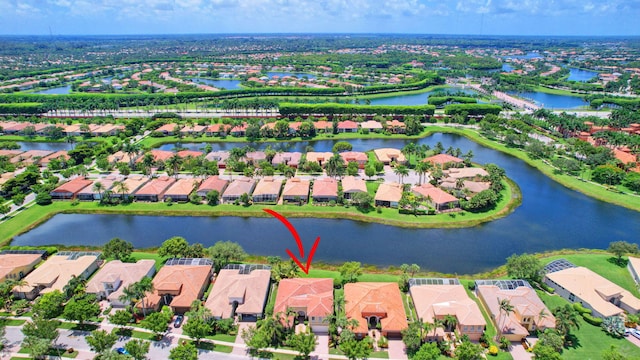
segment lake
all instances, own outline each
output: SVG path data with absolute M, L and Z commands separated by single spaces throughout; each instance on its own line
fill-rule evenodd
M 237 89 L 241 89 L 240 82 L 242 81 L 238 80 L 215 80 L 199 78 L 193 78 L 190 80 L 196 83 L 201 83 L 215 87 L 221 89 L 230 90 Z
M 542 58 L 545 58 L 537 52 L 530 52 L 525 55 L 511 55 L 503 56 L 503 59 L 523 59 L 528 60 Z
M 579 69 L 577 68 L 570 68 L 570 72 L 569 76 L 567 80 L 571 81 L 586 82 L 598 76 L 598 73 L 593 71 Z
M 72 150 L 76 144 L 74 144 L 63 142 L 18 142 L 18 145 L 20 145 L 20 150 L 26 151 L 35 150 L 47 150 L 51 151 Z
M 516 95 L 522 98 L 533 101 L 537 105 L 551 109 L 573 109 L 588 106 L 590 103 L 585 101 L 580 97 L 551 94 L 540 92 L 519 92 L 509 91 L 508 93 L 512 95 Z
M 272 78 L 276 76 L 280 78 L 287 76 L 293 76 L 299 79 L 303 79 L 301 78 L 306 77 L 310 80 L 313 79 L 317 79 L 317 77 L 315 74 L 307 73 L 303 73 L 283 72 L 268 72 L 266 73 L 269 78 Z
M 45 90 L 34 92 L 36 94 L 69 94 L 71 91 L 71 85 L 68 85 L 60 87 L 52 88 Z
M 635 241 L 640 230 L 640 213 L 593 199 L 559 185 L 522 161 L 479 145 L 463 137 L 451 134 L 435 134 L 414 142 L 433 146 L 439 141 L 446 147 L 459 147 L 464 153 L 472 149 L 475 163 L 497 163 L 520 186 L 523 196 L 523 204 L 507 217 L 472 228 L 458 229 L 406 229 L 347 220 L 291 219 L 308 249 L 317 235 L 322 238 L 314 259 L 329 262 L 354 261 L 382 266 L 416 263 L 425 269 L 449 273 L 466 274 L 488 270 L 505 263 L 505 258 L 515 253 L 536 252 L 565 248 L 606 248 L 612 240 Z M 216 217 L 163 217 L 116 215 L 57 215 L 42 225 L 16 238 L 13 245 L 37 245 L 63 243 L 68 245 L 103 244 L 113 237 L 120 237 L 134 243 L 136 247 L 158 246 L 169 237 L 179 235 L 191 242 L 201 242 L 207 247 L 219 240 L 230 240 L 240 243 L 246 251 L 253 254 L 286 256 L 285 248 L 295 249 L 295 242 L 284 226 L 275 219 L 266 218 Z M 356 150 L 364 150 L 380 147 L 401 147 L 410 140 L 361 139 L 350 141 Z M 327 151 L 333 141 L 319 141 L 311 143 L 316 151 Z M 214 149 L 238 146 L 238 144 L 214 144 Z M 292 150 L 298 150 L 305 143 L 293 143 Z
M 447 91 L 450 92 L 463 92 L 471 95 L 478 94 L 473 90 L 469 89 L 465 89 L 453 87 L 449 87 L 442 90 L 425 92 L 416 94 L 400 95 L 390 96 L 386 97 L 382 97 L 370 99 L 371 105 L 426 105 L 428 102 L 428 97 L 435 92 Z M 364 100 L 360 100 L 360 104 L 364 104 Z

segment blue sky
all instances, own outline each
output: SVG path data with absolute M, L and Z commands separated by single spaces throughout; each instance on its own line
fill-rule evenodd
M 0 0 L 0 34 L 49 34 L 49 28 L 54 35 L 77 34 L 171 34 L 196 33 L 380 33 L 535 35 L 640 35 L 640 0 Z

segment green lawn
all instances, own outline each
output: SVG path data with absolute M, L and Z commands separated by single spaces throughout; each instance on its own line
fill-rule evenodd
M 157 341 L 157 340 L 156 336 L 152 333 L 145 332 L 136 330 L 133 330 L 131 334 L 132 337 L 145 340 L 153 341 Z
M 231 342 L 231 343 L 235 342 L 236 336 L 236 335 L 221 334 L 217 334 L 215 335 L 211 335 L 206 337 L 206 339 L 221 341 L 227 342 Z
M 150 252 L 134 251 L 131 255 L 131 257 L 137 261 L 143 259 L 150 259 L 155 261 L 155 266 L 157 272 L 164 263 L 166 259 L 155 253 Z
M 0 324 L 4 326 L 19 326 L 23 325 L 26 321 L 27 320 L 11 319 L 0 319 Z

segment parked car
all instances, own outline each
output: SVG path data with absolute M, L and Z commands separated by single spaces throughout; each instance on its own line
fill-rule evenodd
M 632 330 L 631 333 L 631 335 L 639 339 L 640 339 L 640 331 L 638 330 Z
M 129 355 L 128 351 L 125 348 L 121 347 L 116 349 L 117 353 L 120 354 Z
M 625 328 L 624 333 L 624 335 L 625 337 L 630 335 L 631 333 L 634 329 L 630 328 Z
M 175 328 L 179 328 L 180 327 L 182 323 L 184 318 L 183 315 L 178 315 L 175 320 L 174 322 L 174 326 Z

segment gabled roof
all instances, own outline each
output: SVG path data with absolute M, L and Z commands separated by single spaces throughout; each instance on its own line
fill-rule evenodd
M 308 197 L 309 192 L 310 188 L 310 181 L 305 179 L 297 178 L 292 178 L 287 180 L 282 193 L 283 196 L 292 197 L 298 196 L 303 197 Z
M 358 321 L 358 325 L 355 330 L 356 333 L 368 333 L 367 319 L 362 315 L 372 313 L 381 316 L 381 331 L 399 332 L 408 327 L 406 316 L 399 288 L 396 283 L 377 283 L 359 282 L 357 283 L 349 283 L 344 286 L 345 310 L 348 319 L 354 319 Z
M 338 126 L 337 124 L 338 129 L 357 129 L 358 127 L 358 123 L 353 121 L 347 120 L 343 121 L 338 122 Z
M 340 153 L 340 155 L 345 162 L 346 163 L 351 161 L 360 162 L 367 162 L 368 160 L 368 156 L 365 152 L 347 151 L 349 152 L 344 152 Z
M 164 193 L 172 184 L 176 182 L 176 179 L 170 177 L 161 177 L 153 179 L 146 184 L 137 191 L 136 190 L 135 195 L 159 195 Z
M 224 196 L 240 196 L 245 193 L 251 196 L 251 192 L 256 182 L 254 179 L 246 178 L 239 178 L 241 179 L 236 179 L 231 182 L 228 186 L 223 195 Z
M 458 178 L 472 178 L 478 176 L 487 176 L 489 175 L 487 171 L 481 168 L 473 167 L 466 167 L 462 168 L 451 168 L 442 172 L 449 177 L 457 179 Z
M 333 152 L 307 152 L 306 155 L 306 160 L 309 162 L 327 161 L 333 156 Z
M 441 318 L 447 315 L 451 315 L 455 316 L 461 326 L 478 325 L 485 326 L 486 322 L 476 302 L 469 298 L 462 284 L 456 285 L 416 285 L 410 287 L 410 292 L 419 318 L 428 323 L 433 323 L 434 318 Z
M 241 299 L 238 304 L 235 312 L 246 314 L 257 314 L 262 313 L 265 305 L 270 282 L 271 274 L 270 270 L 262 269 L 255 269 L 247 273 L 239 269 L 221 269 L 216 278 L 213 287 L 205 305 L 211 311 L 213 316 L 219 318 L 230 318 L 232 313 L 233 299 Z
M 174 183 L 166 190 L 165 195 L 170 197 L 174 195 L 181 196 L 188 196 L 193 192 L 194 188 L 198 186 L 199 180 L 191 178 L 181 178 Z
M 302 153 L 298 152 L 282 152 L 280 153 L 276 153 L 272 160 L 272 165 L 277 165 L 282 163 L 286 163 L 290 166 L 297 166 L 299 163 L 302 156 Z
M 272 177 L 265 177 L 258 182 L 253 192 L 252 196 L 267 195 L 279 195 L 282 185 L 282 181 L 276 180 Z
M 613 296 L 620 297 L 620 301 L 639 311 L 640 309 L 640 300 L 623 288 L 585 267 L 573 267 L 545 274 L 546 277 L 589 304 L 594 310 L 606 317 L 619 314 L 624 311 L 610 302 L 605 298 Z
M 0 282 L 4 281 L 6 276 L 7 275 L 13 272 L 18 268 L 29 266 L 34 266 L 39 263 L 42 259 L 42 253 L 27 254 L 15 253 L 2 253 L 0 256 Z
M 338 184 L 336 180 L 331 178 L 326 178 L 322 179 L 314 180 L 312 196 L 315 197 L 333 197 L 331 196 L 337 197 L 338 193 Z
M 287 308 L 306 308 L 306 312 L 307 316 L 325 317 L 333 312 L 333 279 L 295 278 L 290 279 L 284 279 L 280 281 L 274 308 L 274 314 L 281 312 L 286 313 Z
M 50 257 L 42 264 L 23 279 L 27 285 L 15 287 L 13 292 L 29 292 L 34 288 L 41 286 L 47 287 L 39 292 L 46 293 L 55 290 L 62 290 L 73 276 L 80 276 L 98 260 L 100 253 L 95 253 L 89 252 L 85 253 L 77 252 L 60 252 Z
M 631 154 L 627 152 L 622 151 L 618 149 L 614 149 L 613 151 L 614 157 L 622 163 L 625 164 L 638 162 L 636 156 Z
M 380 184 L 375 195 L 374 200 L 378 201 L 399 202 L 402 198 L 403 186 L 398 183 L 385 183 Z
M 174 265 L 168 266 L 164 265 L 159 271 L 153 280 L 154 293 L 147 297 L 148 306 L 153 307 L 157 304 L 160 299 L 162 294 L 169 292 L 179 291 L 179 295 L 173 297 L 170 306 L 177 307 L 189 308 L 192 302 L 198 298 L 200 291 L 205 285 L 209 283 L 212 269 L 211 265 Z
M 124 179 L 123 183 L 126 187 L 128 190 L 127 194 L 131 194 L 133 193 L 142 186 L 149 181 L 149 179 L 143 176 L 129 176 L 125 181 Z M 115 187 L 114 189 L 114 193 L 119 193 Z
M 344 193 L 361 192 L 367 192 L 366 182 L 362 179 L 351 176 L 347 176 L 341 179 L 343 191 Z
M 387 163 L 392 161 L 395 157 L 396 161 L 401 163 L 406 162 L 406 158 L 402 152 L 398 149 L 392 148 L 381 148 L 379 149 L 374 149 L 374 153 L 379 161 Z

